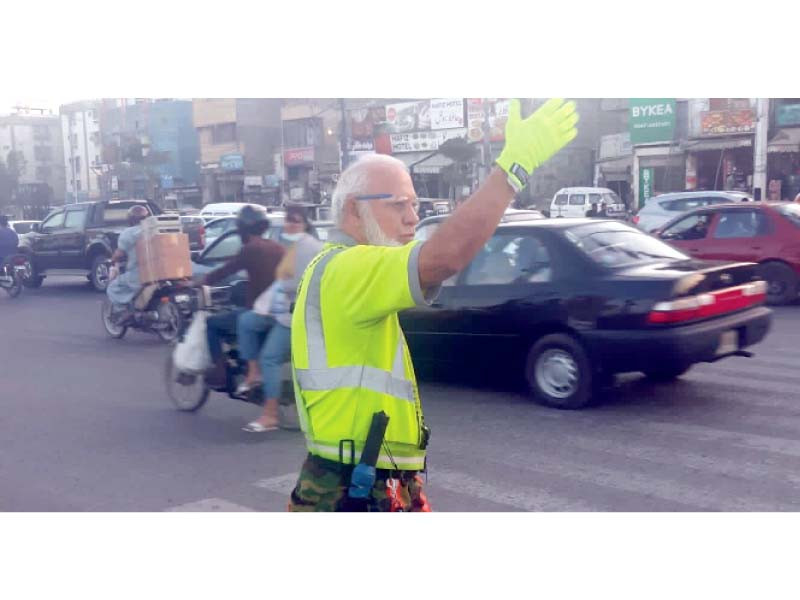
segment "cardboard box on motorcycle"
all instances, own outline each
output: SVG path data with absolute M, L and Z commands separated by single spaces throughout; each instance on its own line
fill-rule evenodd
M 141 284 L 146 284 L 158 281 L 183 279 L 191 277 L 192 267 L 188 235 L 181 233 L 157 233 L 152 235 L 142 235 L 138 241 L 136 247 L 138 265 Z

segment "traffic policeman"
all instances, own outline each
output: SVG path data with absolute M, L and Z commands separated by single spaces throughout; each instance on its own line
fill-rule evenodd
M 326 511 L 349 510 L 355 470 L 363 455 L 377 456 L 372 467 L 374 482 L 360 506 L 366 511 L 430 511 L 420 475 L 426 468 L 426 451 L 430 431 L 425 423 L 412 362 L 399 322 L 398 311 L 431 303 L 441 283 L 466 267 L 491 237 L 515 194 L 524 188 L 531 173 L 575 137 L 578 118 L 574 103 L 552 98 L 528 118 L 522 118 L 520 101 L 512 100 L 505 132 L 505 147 L 484 184 L 443 223 L 425 243 L 414 241 L 417 201 L 411 178 L 403 162 L 387 155 L 373 155 L 362 158 L 342 173 L 331 202 L 336 226 L 322 252 L 310 263 L 303 276 L 292 319 L 292 361 L 296 401 L 308 452 L 288 505 L 291 511 Z M 384 419 L 378 453 L 371 433 L 376 415 Z

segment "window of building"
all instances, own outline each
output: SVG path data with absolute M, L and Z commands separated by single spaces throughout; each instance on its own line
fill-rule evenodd
M 212 127 L 212 144 L 216 145 L 235 142 L 237 140 L 236 129 L 236 123 L 225 123 L 223 124 L 219 124 Z
M 284 122 L 284 146 L 288 148 L 293 148 L 315 146 L 321 144 L 323 127 L 321 119 L 313 118 L 315 119 L 303 119 Z
M 35 160 L 43 162 L 52 161 L 52 148 L 47 146 L 35 146 L 34 149 L 34 156 Z

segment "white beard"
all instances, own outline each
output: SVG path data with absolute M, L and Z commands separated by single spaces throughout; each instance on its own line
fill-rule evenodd
M 403 246 L 403 244 L 397 241 L 392 239 L 384 233 L 377 221 L 373 216 L 371 206 L 367 203 L 358 202 L 356 206 L 364 226 L 364 234 L 369 245 L 393 247 Z

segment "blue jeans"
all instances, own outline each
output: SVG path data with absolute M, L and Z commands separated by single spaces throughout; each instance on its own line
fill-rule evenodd
M 291 341 L 291 329 L 275 322 L 268 334 L 259 358 L 259 365 L 262 372 L 265 398 L 278 398 L 281 392 L 282 382 L 281 371 L 282 365 L 290 359 Z
M 237 327 L 238 348 L 241 357 L 246 360 L 257 360 L 264 341 L 264 336 L 268 332 L 275 322 L 274 317 L 261 315 L 250 310 L 240 314 L 238 318 Z
M 237 309 L 235 310 L 213 315 L 207 318 L 207 340 L 210 353 L 213 361 L 217 363 L 222 356 L 222 341 L 223 337 L 231 337 L 236 334 L 237 322 L 238 317 L 245 309 Z

